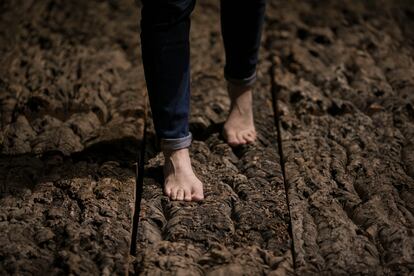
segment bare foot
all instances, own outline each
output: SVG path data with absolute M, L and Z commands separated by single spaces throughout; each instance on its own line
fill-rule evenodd
M 231 146 L 236 146 L 242 144 L 251 143 L 255 141 L 256 137 L 256 132 L 254 124 L 253 116 L 252 103 L 252 90 L 250 87 L 242 86 L 235 86 L 231 84 L 228 84 L 228 93 L 231 100 L 231 105 L 229 115 L 224 125 L 223 130 L 223 135 L 227 142 Z
M 192 167 L 188 148 L 181 149 L 170 152 L 164 152 L 165 164 L 163 169 L 165 182 L 164 183 L 164 193 L 173 200 L 198 201 L 203 200 L 204 196 L 203 191 L 203 184 L 194 173 Z

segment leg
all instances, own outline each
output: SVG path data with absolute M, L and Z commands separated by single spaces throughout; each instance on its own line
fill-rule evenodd
M 264 18 L 266 0 L 247 0 L 243 1 L 231 0 L 221 0 L 221 24 L 223 40 L 225 49 L 226 63 L 224 70 L 224 75 L 228 85 L 228 91 L 231 101 L 231 106 L 229 115 L 223 129 L 223 134 L 229 144 L 233 146 L 253 142 L 256 138 L 256 133 L 253 120 L 252 101 L 252 86 L 256 79 L 256 68 Z
M 164 191 L 171 199 L 186 200 L 201 200 L 203 197 L 202 184 L 195 175 L 192 169 L 188 149 L 191 144 L 192 136 L 189 130 L 188 122 L 190 97 L 189 38 L 190 16 L 195 4 L 195 0 L 142 0 L 141 41 L 143 62 L 146 82 L 155 129 L 165 158 L 164 175 L 165 179 Z

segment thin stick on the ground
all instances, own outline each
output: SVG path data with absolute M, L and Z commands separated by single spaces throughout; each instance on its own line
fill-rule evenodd
M 279 156 L 280 164 L 282 172 L 283 180 L 285 191 L 288 211 L 291 217 L 290 207 L 288 193 L 288 189 L 286 180 L 285 165 L 283 151 L 281 134 L 280 121 L 280 114 L 277 102 L 280 88 L 276 83 L 274 76 L 275 76 L 275 66 L 274 55 L 270 54 L 269 58 L 271 65 L 269 69 L 269 73 L 271 82 L 271 90 L 272 106 L 274 114 L 274 123 L 277 133 L 277 140 Z M 289 222 L 290 224 L 290 229 L 289 234 L 291 235 L 292 247 L 293 268 L 295 269 L 295 257 L 294 244 L 292 224 L 291 218 Z
M 148 110 L 148 101 L 146 96 L 144 111 L 144 125 L 143 136 L 141 141 L 138 155 L 138 159 L 136 165 L 136 175 L 135 198 L 135 203 L 132 223 L 132 227 L 130 251 L 130 255 L 136 256 L 137 252 L 137 245 L 138 231 L 140 215 L 142 194 L 143 192 L 144 170 L 146 145 Z

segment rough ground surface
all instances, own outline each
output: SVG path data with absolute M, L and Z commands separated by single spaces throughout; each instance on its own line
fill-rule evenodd
M 144 81 L 136 76 L 143 70 L 139 62 L 138 11 L 129 1 L 118 2 L 86 1 L 2 1 L 0 5 L 0 62 L 0 144 L 0 274 L 26 275 L 65 274 L 82 275 L 87 274 L 104 275 L 125 274 L 128 267 L 132 210 L 134 206 L 135 172 L 134 165 L 139 141 L 142 134 L 143 118 L 143 93 Z
M 135 164 L 139 144 L 143 133 L 145 83 L 141 63 L 139 37 L 139 6 L 131 0 L 113 1 L 63 1 L 53 0 L 31 1 L 0 1 L 0 275 L 85 274 L 121 275 L 127 273 L 149 275 L 253 275 L 330 274 L 410 275 L 414 272 L 414 11 L 410 1 L 296 1 L 269 1 L 254 97 L 255 121 L 258 133 L 258 143 L 231 150 L 220 134 L 229 106 L 222 70 L 224 61 L 219 24 L 218 0 L 199 1 L 192 22 L 192 94 L 190 126 L 195 138 L 191 150 L 194 169 L 205 184 L 206 200 L 202 203 L 171 202 L 161 192 L 163 156 L 157 153 L 153 130 L 150 125 L 138 237 L 137 256 L 129 256 L 135 183 Z M 283 157 L 279 156 L 270 92 L 272 79 L 277 89 Z
M 385 1 L 345 4 L 339 1 L 292 1 L 288 4 L 273 3 L 271 7 L 267 47 L 276 54 L 274 78 L 279 90 L 279 106 L 281 110 L 282 142 L 291 214 L 296 268 L 299 274 L 327 273 L 335 275 L 361 273 L 380 275 L 385 274 L 407 275 L 414 272 L 414 114 L 414 54 L 412 30 L 409 26 L 413 26 L 412 6 L 395 10 L 395 5 Z

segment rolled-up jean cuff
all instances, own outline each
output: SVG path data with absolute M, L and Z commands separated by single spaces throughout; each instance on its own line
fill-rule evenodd
M 256 80 L 257 78 L 256 70 L 252 75 L 246 78 L 241 79 L 237 79 L 229 77 L 226 73 L 225 75 L 225 79 L 230 83 L 237 86 L 252 86 Z
M 192 141 L 192 134 L 193 133 L 189 132 L 188 136 L 177 138 L 160 138 L 160 147 L 162 151 L 169 151 L 176 150 L 189 147 L 191 145 Z

